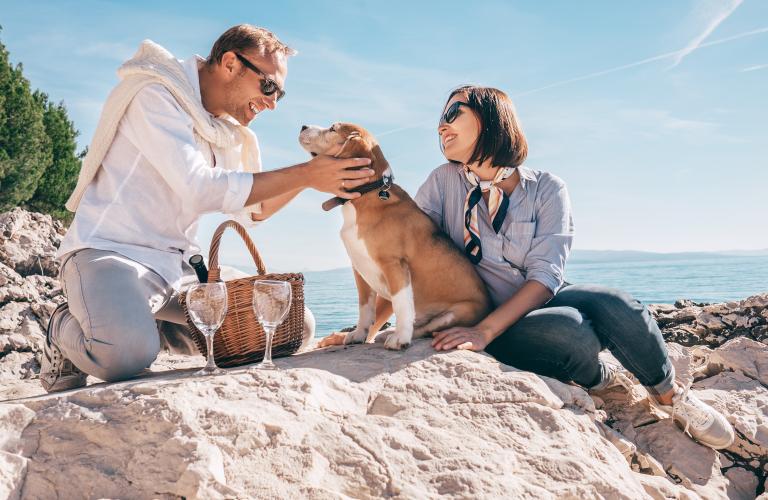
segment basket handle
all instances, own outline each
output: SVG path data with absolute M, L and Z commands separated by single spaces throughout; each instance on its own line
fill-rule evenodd
M 264 263 L 259 253 L 251 239 L 242 225 L 233 220 L 229 220 L 220 224 L 213 235 L 209 254 L 210 258 L 208 282 L 214 282 L 220 280 L 220 267 L 218 261 L 218 252 L 221 238 L 224 232 L 228 228 L 232 228 L 238 233 L 245 243 L 248 250 L 257 268 L 259 275 L 265 275 L 266 271 Z

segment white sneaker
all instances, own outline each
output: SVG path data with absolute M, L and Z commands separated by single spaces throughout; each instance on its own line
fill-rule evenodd
M 87 374 L 81 371 L 68 359 L 63 354 L 50 340 L 51 326 L 57 315 L 66 310 L 67 310 L 67 304 L 63 303 L 56 308 L 50 318 L 46 332 L 46 338 L 43 344 L 43 352 L 41 360 L 40 378 L 41 384 L 47 392 L 57 392 L 82 387 L 86 385 Z
M 599 384 L 588 389 L 588 392 L 592 392 L 603 391 L 618 386 L 622 386 L 631 394 L 633 390 L 634 383 L 629 372 L 620 365 L 616 364 L 615 362 L 602 360 L 602 363 L 606 373 L 603 379 Z
M 670 415 L 677 423 L 683 427 L 683 431 L 699 443 L 716 450 L 729 447 L 735 441 L 735 433 L 733 427 L 722 414 L 712 407 L 699 399 L 689 388 L 684 389 L 675 384 L 672 406 L 663 405 L 654 400 L 655 406 Z

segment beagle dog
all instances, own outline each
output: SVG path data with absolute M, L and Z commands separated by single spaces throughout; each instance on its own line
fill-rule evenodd
M 455 326 L 474 326 L 491 311 L 491 303 L 486 287 L 467 258 L 418 206 L 408 194 L 393 182 L 392 171 L 375 138 L 362 127 L 348 123 L 337 123 L 329 127 L 303 126 L 299 136 L 300 145 L 312 155 L 324 154 L 342 158 L 365 157 L 372 159 L 371 167 L 374 171 L 374 181 L 355 189 L 363 195 L 353 200 L 334 198 L 324 203 L 323 208 L 329 210 L 340 205 L 344 220 L 341 236 L 352 264 L 359 300 L 359 317 L 356 329 L 345 336 L 344 344 L 372 341 L 380 325 L 375 325 L 377 295 L 391 302 L 396 319 L 395 329 L 384 342 L 386 348 L 395 350 L 408 347 L 413 339 Z

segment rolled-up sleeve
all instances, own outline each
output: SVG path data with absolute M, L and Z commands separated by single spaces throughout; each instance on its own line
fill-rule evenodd
M 198 213 L 218 212 L 233 213 L 242 209 L 250 193 L 254 175 L 244 172 L 230 171 L 217 167 L 212 167 L 199 148 L 194 136 L 192 120 L 182 109 L 169 92 L 160 85 L 148 85 L 138 92 L 129 106 L 124 117 L 126 134 L 168 185 L 186 203 L 191 204 Z
M 569 196 L 564 182 L 553 176 L 548 186 L 541 186 L 540 196 L 540 203 L 536 210 L 536 231 L 529 250 L 525 258 L 524 265 L 527 271 L 526 281 L 534 280 L 541 283 L 554 293 L 563 285 L 565 265 L 572 245 L 574 234 L 574 227 Z
M 421 210 L 427 214 L 435 223 L 438 227 L 443 228 L 443 209 L 442 196 L 440 191 L 439 174 L 439 168 L 430 173 L 427 179 L 418 190 L 414 200 Z
M 247 228 L 252 228 L 262 223 L 262 220 L 253 220 L 252 214 L 258 215 L 262 213 L 262 203 L 258 202 L 237 210 L 231 214 L 232 218 Z M 247 164 L 241 162 L 238 171 L 242 171 L 252 173 L 258 173 L 262 171 L 261 155 L 260 148 L 257 136 L 251 130 L 246 128 L 244 131 L 252 136 L 251 142 L 256 151 L 253 157 L 253 163 Z

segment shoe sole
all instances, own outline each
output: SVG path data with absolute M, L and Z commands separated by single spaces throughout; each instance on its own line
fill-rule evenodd
M 41 377 L 41 385 L 47 393 L 60 392 L 84 387 L 87 385 L 86 377 L 81 377 L 61 378 L 52 384 L 47 383 Z

